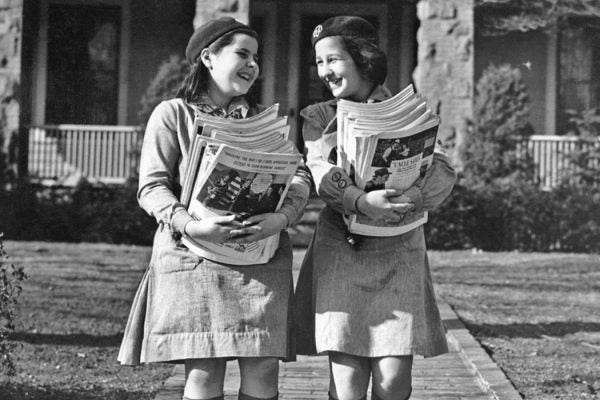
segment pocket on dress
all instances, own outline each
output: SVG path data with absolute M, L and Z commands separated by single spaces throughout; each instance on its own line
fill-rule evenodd
M 153 255 L 155 268 L 158 273 L 169 273 L 194 270 L 197 266 L 203 262 L 203 258 L 190 251 L 186 246 L 182 244 L 181 240 L 174 239 L 169 227 L 165 225 L 160 225 L 154 242 L 155 250 Z

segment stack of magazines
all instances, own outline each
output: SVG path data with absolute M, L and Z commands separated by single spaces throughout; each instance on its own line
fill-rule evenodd
M 413 85 L 409 85 L 395 96 L 378 103 L 360 103 L 344 100 L 338 101 L 337 122 L 338 126 L 337 145 L 337 162 L 354 180 L 356 185 L 367 192 L 379 189 L 397 189 L 403 191 L 412 186 L 419 178 L 424 176 L 433 161 L 433 155 L 439 123 L 439 117 L 433 114 L 426 101 L 421 95 L 415 93 Z M 374 220 L 362 215 L 351 215 L 345 218 L 350 233 L 372 236 L 393 236 L 405 233 L 427 222 L 427 211 L 412 211 L 404 215 L 401 222 L 390 222 L 382 220 Z M 402 195 L 397 201 L 404 201 Z
M 253 215 L 275 212 L 280 208 L 301 159 L 293 144 L 288 140 L 289 128 L 286 117 L 279 117 L 277 104 L 248 119 L 228 119 L 202 115 L 195 120 L 195 133 L 190 149 L 190 154 L 182 186 L 181 202 L 187 207 L 189 213 L 198 220 L 221 215 L 235 215 L 243 220 Z M 190 250 L 207 259 L 228 264 L 245 265 L 266 263 L 274 254 L 279 244 L 279 233 L 259 241 L 246 243 L 226 242 L 221 244 L 194 239 L 185 235 L 181 240 Z

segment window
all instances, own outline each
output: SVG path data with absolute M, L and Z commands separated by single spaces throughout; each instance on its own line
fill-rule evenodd
M 564 111 L 569 110 L 583 111 L 587 109 L 600 107 L 600 25 L 593 25 L 585 21 L 574 21 L 568 28 L 561 31 L 560 48 L 560 109 L 563 114 L 558 120 L 562 131 L 566 128 L 568 119 Z
M 121 7 L 78 5 L 50 4 L 48 9 L 47 78 L 45 119 L 47 123 L 98 124 L 117 125 L 119 96 L 119 62 L 121 15 Z

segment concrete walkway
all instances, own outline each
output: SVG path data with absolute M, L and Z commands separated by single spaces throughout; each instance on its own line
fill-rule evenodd
M 413 394 L 410 400 L 521 400 L 522 398 L 503 373 L 471 335 L 447 303 L 440 298 L 438 302 L 442 318 L 447 329 L 447 338 L 451 349 L 450 353 L 441 356 L 425 359 L 416 357 L 413 369 Z M 280 363 L 280 399 L 291 400 L 327 399 L 329 373 L 326 356 L 309 357 L 300 355 L 295 363 Z M 184 371 L 181 365 L 174 367 L 173 374 L 165 383 L 154 400 L 181 400 L 184 383 Z M 239 371 L 236 362 L 228 362 L 225 384 L 225 400 L 236 400 L 239 384 Z M 294 279 L 297 278 L 300 263 L 304 254 L 304 250 L 295 250 Z

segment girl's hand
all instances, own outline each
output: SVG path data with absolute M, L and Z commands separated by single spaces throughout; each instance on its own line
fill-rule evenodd
M 229 215 L 227 216 L 222 216 L 212 217 L 197 221 L 198 220 L 191 221 L 185 225 L 185 233 L 193 239 L 199 239 L 209 241 L 215 243 L 223 243 L 232 239 L 232 232 L 244 226 L 241 222 L 237 221 L 235 215 Z
M 400 222 L 404 215 L 408 212 L 414 209 L 414 204 L 407 201 L 409 199 L 405 196 L 401 196 L 403 192 L 393 189 L 383 189 L 369 192 L 360 196 L 357 201 L 357 210 L 368 217 L 377 220 L 384 220 L 388 222 Z
M 286 216 L 281 213 L 267 213 L 263 214 L 255 215 L 243 221 L 244 227 L 236 229 L 232 231 L 232 240 L 236 242 L 245 243 L 255 241 L 266 238 L 275 234 L 286 228 L 288 221 Z

